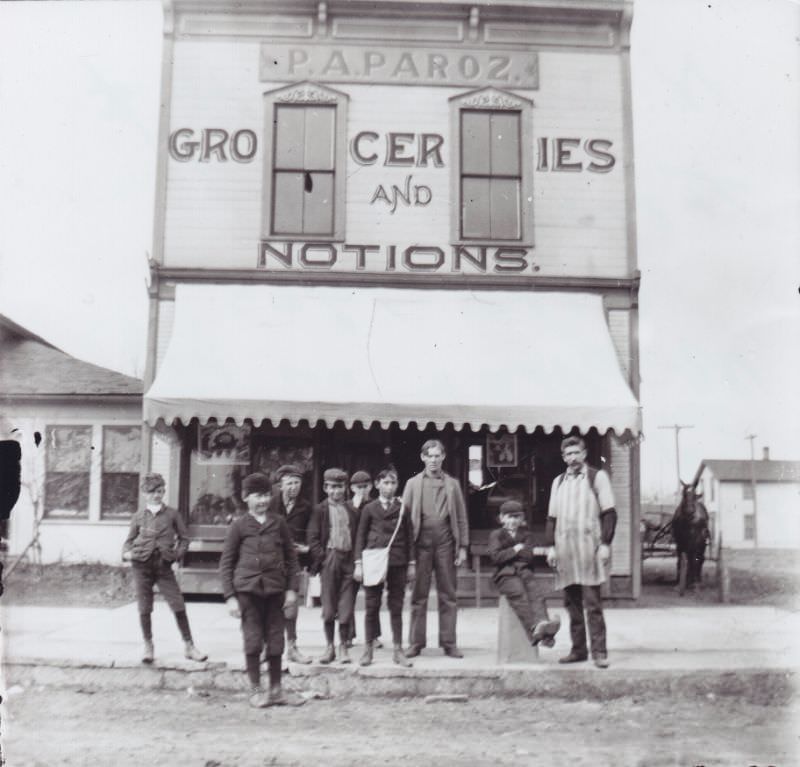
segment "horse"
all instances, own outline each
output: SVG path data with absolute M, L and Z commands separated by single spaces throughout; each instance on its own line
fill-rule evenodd
M 703 503 L 699 500 L 696 485 L 681 482 L 682 488 L 681 500 L 672 517 L 672 536 L 675 543 L 678 559 L 677 567 L 679 594 L 683 594 L 686 587 L 695 588 L 701 581 L 706 546 L 709 539 L 709 514 Z

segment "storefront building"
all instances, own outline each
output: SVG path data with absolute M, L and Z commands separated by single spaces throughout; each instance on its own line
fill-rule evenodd
M 550 484 L 561 470 L 559 439 L 573 431 L 585 435 L 591 461 L 610 470 L 619 514 L 610 591 L 621 596 L 638 595 L 639 453 L 637 272 L 628 40 L 632 5 L 622 0 L 510 0 L 504 3 L 420 2 L 291 2 L 178 0 L 166 6 L 155 240 L 151 273 L 149 354 L 145 382 L 145 465 L 167 476 L 170 499 L 184 511 L 198 536 L 221 529 L 238 510 L 241 478 L 252 470 L 272 471 L 290 461 L 305 468 L 304 491 L 313 502 L 321 497 L 321 473 L 328 466 L 375 471 L 391 463 L 403 481 L 421 469 L 419 448 L 434 435 L 447 446 L 446 470 L 463 482 L 473 541 L 484 541 L 504 497 L 521 497 L 533 532 L 543 534 Z

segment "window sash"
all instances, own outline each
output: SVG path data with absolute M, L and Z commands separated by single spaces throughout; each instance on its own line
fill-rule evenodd
M 46 426 L 44 501 L 43 513 L 45 517 L 56 518 L 89 518 L 91 479 L 92 426 Z
M 272 173 L 272 233 L 278 235 L 333 235 L 335 226 L 334 215 L 334 193 L 336 181 L 336 106 L 295 106 L 275 105 L 274 159 Z
M 522 238 L 521 114 L 515 111 L 501 112 L 461 110 L 461 224 L 460 237 L 468 239 L 518 240 Z
M 141 426 L 103 426 L 102 476 L 101 480 L 100 515 L 101 519 L 129 519 L 137 509 L 139 498 L 139 470 L 141 458 Z
M 276 171 L 274 175 L 274 188 L 273 233 L 278 234 L 307 234 L 324 235 L 333 233 L 333 208 L 334 174 L 322 172 L 292 172 Z

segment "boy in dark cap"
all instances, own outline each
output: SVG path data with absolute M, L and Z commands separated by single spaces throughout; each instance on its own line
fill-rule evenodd
M 185 553 L 189 542 L 186 525 L 178 511 L 164 504 L 165 484 L 163 476 L 157 473 L 148 473 L 142 478 L 141 487 L 147 506 L 134 514 L 130 524 L 129 533 L 123 545 L 122 559 L 132 564 L 141 628 L 144 640 L 143 663 L 150 664 L 154 661 L 151 620 L 154 586 L 158 585 L 159 591 L 173 612 L 184 643 L 184 654 L 187 659 L 203 662 L 208 657 L 194 646 L 183 598 L 171 565 Z
M 300 495 L 304 471 L 295 465 L 288 464 L 280 467 L 276 473 L 276 478 L 279 483 L 279 492 L 274 494 L 269 505 L 269 511 L 285 518 L 292 536 L 300 570 L 307 569 L 309 562 L 309 548 L 307 544 L 307 528 L 312 510 L 310 503 Z M 313 660 L 301 653 L 297 646 L 297 631 L 298 601 L 294 605 L 286 607 L 285 615 L 287 653 L 287 661 L 302 664 L 310 664 Z
M 379 492 L 379 498 L 368 503 L 362 511 L 356 538 L 354 578 L 359 582 L 363 580 L 362 553 L 365 549 L 390 547 L 385 580 L 377 585 L 364 586 L 365 594 L 365 648 L 359 663 L 363 666 L 371 665 L 379 628 L 378 618 L 385 582 L 392 630 L 394 663 L 408 668 L 413 664 L 406 657 L 402 648 L 402 612 L 407 582 L 414 583 L 415 569 L 413 538 L 413 526 L 408 512 L 396 496 L 398 478 L 394 469 L 384 469 L 378 475 L 375 484 Z
M 220 571 L 223 593 L 229 613 L 241 621 L 247 675 L 252 689 L 249 705 L 259 708 L 275 705 L 303 705 L 305 699 L 283 690 L 281 683 L 281 658 L 284 647 L 284 605 L 290 606 L 296 603 L 299 572 L 296 553 L 290 530 L 285 519 L 269 511 L 271 484 L 268 477 L 257 472 L 247 476 L 242 482 L 242 497 L 249 511 L 233 521 L 228 529 L 220 562 Z M 260 672 L 260 656 L 265 644 L 268 666 L 269 690 L 265 693 L 261 687 Z
M 327 498 L 314 508 L 308 528 L 308 540 L 312 560 L 311 567 L 312 573 L 320 572 L 322 612 L 326 642 L 326 649 L 319 661 L 325 664 L 331 663 L 336 657 L 334 646 L 335 623 L 338 618 L 340 635 L 339 662 L 351 663 L 347 646 L 349 627 L 354 618 L 354 586 L 353 575 L 354 565 L 353 552 L 357 527 L 355 511 L 345 503 L 347 475 L 342 469 L 332 468 L 325 471 L 323 477 L 323 489 Z
M 493 578 L 498 589 L 506 598 L 528 634 L 533 645 L 542 644 L 549 647 L 554 645 L 554 637 L 560 626 L 560 618 L 549 619 L 544 597 L 550 589 L 550 584 L 536 579 L 533 572 L 533 543 L 523 530 L 524 514 L 522 504 L 510 499 L 500 506 L 499 515 L 502 527 L 491 532 L 488 543 L 489 555 L 496 568 Z
M 357 470 L 349 479 L 351 498 L 346 503 L 355 513 L 357 527 L 360 520 L 361 512 L 370 501 L 372 486 L 372 480 L 370 474 L 363 470 Z M 348 626 L 347 631 L 348 640 L 347 642 L 348 648 L 352 647 L 357 634 L 355 618 Z M 357 599 L 360 583 L 355 581 L 353 585 L 353 594 L 354 604 Z M 376 637 L 374 644 L 377 648 L 380 644 L 380 641 Z M 378 636 L 380 636 L 380 625 L 378 620 Z

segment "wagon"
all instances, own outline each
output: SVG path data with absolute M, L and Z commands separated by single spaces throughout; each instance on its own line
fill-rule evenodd
M 643 564 L 646 558 L 677 558 L 678 554 L 672 528 L 674 511 L 643 512 L 640 525 L 641 541 L 641 559 Z M 726 602 L 728 598 L 729 576 L 723 554 L 721 535 L 714 536 L 712 533 L 706 545 L 704 562 L 715 562 L 716 584 L 720 601 Z M 687 556 L 684 552 L 676 564 L 678 571 L 678 578 L 677 582 L 679 594 L 684 595 L 687 586 L 688 568 Z

